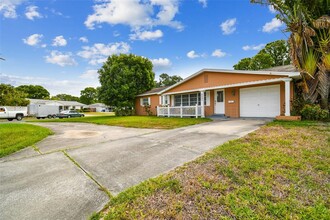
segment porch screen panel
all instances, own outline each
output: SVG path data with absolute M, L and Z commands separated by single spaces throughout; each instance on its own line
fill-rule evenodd
M 195 94 L 190 94 L 190 106 L 195 106 L 197 103 L 197 93 L 193 93 Z
M 186 95 L 182 95 L 182 106 L 189 106 L 189 96 L 187 93 Z
M 175 95 L 174 98 L 174 106 L 181 106 L 181 95 Z

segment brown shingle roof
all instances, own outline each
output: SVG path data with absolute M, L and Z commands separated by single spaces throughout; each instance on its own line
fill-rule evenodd
M 265 71 L 269 71 L 284 72 L 298 72 L 298 70 L 293 65 L 289 64 L 289 65 L 278 66 L 270 68 L 264 69 L 261 70 Z
M 169 87 L 170 86 L 162 86 L 164 87 L 155 88 L 150 90 L 138 95 L 139 96 L 144 96 L 148 95 L 157 94 L 159 92 L 160 92 L 165 89 Z

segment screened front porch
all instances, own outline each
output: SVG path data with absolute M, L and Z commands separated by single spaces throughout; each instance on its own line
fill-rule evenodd
M 157 106 L 157 116 L 172 117 L 205 117 L 204 107 L 210 103 L 210 92 L 201 91 L 199 92 L 184 94 L 162 95 L 160 99 L 161 106 Z

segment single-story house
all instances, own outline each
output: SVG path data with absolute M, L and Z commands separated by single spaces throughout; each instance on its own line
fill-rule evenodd
M 68 110 L 72 109 L 79 110 L 83 108 L 84 104 L 80 103 L 76 101 L 70 101 L 52 100 L 34 99 L 27 99 L 31 102 L 30 103 L 28 106 L 28 108 L 32 110 L 34 105 L 52 105 L 59 106 L 59 111 Z
M 112 108 L 108 106 L 103 103 L 93 103 L 95 104 L 86 105 L 85 104 L 84 109 L 90 109 L 90 111 L 95 112 L 108 112 L 112 111 Z
M 169 87 L 157 88 L 146 92 L 137 96 L 135 103 L 136 115 L 146 115 L 145 105 L 150 105 L 150 111 L 155 115 L 171 117 L 172 116 L 190 116 L 202 117 L 216 115 L 221 115 L 234 118 L 243 117 L 275 117 L 281 115 L 290 116 L 290 106 L 294 95 L 293 88 L 293 79 L 300 79 L 300 73 L 291 65 L 278 67 L 256 71 L 238 70 L 210 69 L 203 69 L 179 82 Z

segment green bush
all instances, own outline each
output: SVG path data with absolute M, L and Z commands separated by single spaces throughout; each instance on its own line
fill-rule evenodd
M 135 113 L 134 109 L 133 109 L 129 107 L 116 107 L 114 110 L 116 116 L 130 116 L 134 115 L 134 111 Z
M 327 110 L 321 109 L 320 105 L 308 104 L 306 104 L 301 111 L 301 115 L 303 119 L 308 120 L 325 120 L 329 119 L 329 111 Z
M 144 109 L 148 116 L 152 116 L 153 114 L 151 110 L 151 105 L 144 105 Z

